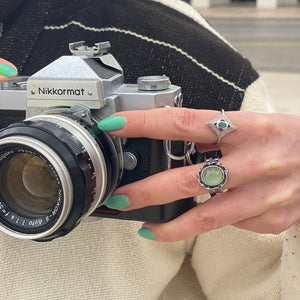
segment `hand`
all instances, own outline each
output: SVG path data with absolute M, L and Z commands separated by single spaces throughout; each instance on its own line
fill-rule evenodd
M 13 64 L 6 60 L 0 58 L 0 81 L 9 81 L 13 79 L 17 76 L 18 72 L 16 67 Z
M 296 116 L 280 114 L 260 114 L 248 112 L 226 112 L 227 118 L 237 126 L 236 130 L 224 136 L 221 140 L 218 148 L 222 151 L 223 156 L 220 161 L 228 171 L 228 180 L 224 186 L 227 190 L 200 204 L 170 222 L 159 224 L 145 223 L 140 233 L 144 237 L 161 241 L 177 241 L 219 228 L 230 225 L 260 233 L 270 233 L 277 234 L 287 229 L 300 219 L 300 138 L 299 130 L 300 117 Z M 199 151 L 216 149 L 213 144 L 217 139 L 216 135 L 206 123 L 220 115 L 218 111 L 197 110 L 181 108 L 162 108 L 151 110 L 120 112 L 98 123 L 100 129 L 109 131 L 112 135 L 122 137 L 145 137 L 158 139 L 196 141 Z M 107 204 L 119 206 L 123 210 L 130 210 L 152 205 L 161 205 L 180 199 L 205 194 L 209 191 L 199 184 L 197 177 L 198 172 L 203 164 L 199 164 L 165 171 L 128 185 L 117 188 L 113 195 L 124 195 L 117 197 L 111 197 Z

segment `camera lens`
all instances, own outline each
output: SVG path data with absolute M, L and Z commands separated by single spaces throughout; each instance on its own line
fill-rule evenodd
M 71 178 L 67 168 L 58 154 L 50 147 L 39 140 L 29 136 L 13 135 L 0 139 L 0 229 L 4 232 L 12 236 L 24 239 L 41 239 L 50 236 L 58 230 L 67 220 L 71 211 L 73 203 L 73 190 Z M 10 129 L 6 130 L 11 134 L 15 129 Z
M 61 112 L 35 116 L 21 123 L 13 124 L 0 132 L 0 230 L 14 237 L 44 241 L 52 239 L 66 234 L 78 225 L 80 221 L 94 212 L 96 208 L 102 205 L 117 185 L 122 173 L 121 164 L 123 156 L 117 149 L 116 143 L 109 136 L 98 129 L 96 121 L 84 122 L 78 114 L 74 115 L 65 110 Z
M 9 204 L 10 208 L 19 215 L 26 218 L 44 216 L 50 213 L 56 203 L 57 199 L 58 186 L 56 182 L 55 175 L 51 169 L 42 159 L 31 154 L 23 153 L 13 155 L 0 166 L 0 194 Z

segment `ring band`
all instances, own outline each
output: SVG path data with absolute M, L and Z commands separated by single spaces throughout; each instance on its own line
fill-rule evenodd
M 216 159 L 208 158 L 198 173 L 198 180 L 200 184 L 201 185 L 207 189 L 208 189 L 211 196 L 216 195 L 214 194 L 222 193 L 222 188 L 225 183 L 226 183 L 228 176 L 228 172 L 226 168 Z
M 217 134 L 218 138 L 217 142 L 214 143 L 214 145 L 219 145 L 219 143 L 222 137 L 228 134 L 233 131 L 237 128 L 225 115 L 225 113 L 223 109 L 222 110 L 222 114 L 216 118 L 212 120 L 207 123 L 213 131 Z

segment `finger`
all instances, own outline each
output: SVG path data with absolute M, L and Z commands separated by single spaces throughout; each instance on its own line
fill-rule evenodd
M 99 128 L 108 131 L 113 130 L 110 133 L 116 136 L 129 137 L 145 137 L 157 139 L 182 140 L 210 144 L 217 141 L 217 134 L 209 127 L 207 123 L 221 114 L 217 111 L 200 110 L 181 108 L 159 108 L 157 109 L 134 111 L 124 111 L 113 115 L 114 118 L 107 118 L 99 123 Z M 238 128 L 233 132 L 224 136 L 221 140 L 222 143 L 239 144 L 249 136 L 249 130 L 255 130 L 255 128 L 259 114 L 247 112 L 226 112 L 226 115 Z M 120 123 L 116 126 L 116 121 Z M 112 126 L 102 126 L 108 124 Z M 123 122 L 119 122 L 122 118 Z M 251 119 L 249 116 L 251 113 Z
M 13 64 L 6 60 L 0 58 L 0 81 L 9 81 L 15 78 L 17 75 L 18 74 L 17 69 Z
M 193 236 L 211 231 L 228 225 L 235 224 L 245 219 L 260 215 L 267 210 L 269 206 L 259 195 L 255 194 L 253 199 L 249 197 L 249 190 L 236 189 L 217 195 L 206 202 L 202 203 L 183 214 L 177 218 L 169 222 L 160 224 L 146 223 L 142 226 L 152 232 L 153 236 L 158 241 L 173 242 L 185 239 Z
M 153 175 L 146 178 L 118 188 L 114 191 L 114 195 L 125 195 L 129 201 L 126 206 L 118 207 L 110 205 L 115 205 L 113 199 L 119 198 L 111 198 L 107 204 L 111 208 L 127 210 L 141 208 L 147 206 L 165 204 L 177 200 L 200 195 L 210 192 L 200 184 L 198 180 L 198 173 L 204 163 L 195 165 L 167 170 Z M 264 182 L 269 178 L 282 178 L 289 169 L 282 166 L 278 168 L 278 164 L 274 164 L 267 161 L 257 160 L 251 154 L 244 154 L 244 159 L 241 165 L 240 158 L 242 154 L 238 151 L 237 153 L 231 153 L 218 161 L 227 169 L 228 175 L 227 181 L 222 190 L 235 188 L 253 182 Z M 274 188 L 270 187 L 271 191 Z

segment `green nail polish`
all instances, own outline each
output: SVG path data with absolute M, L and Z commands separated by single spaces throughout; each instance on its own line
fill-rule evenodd
M 124 126 L 125 122 L 125 118 L 121 116 L 114 116 L 104 119 L 98 123 L 98 127 L 100 130 L 107 131 L 111 131 L 120 129 Z
M 142 228 L 138 230 L 138 234 L 142 237 L 150 240 L 154 240 L 156 239 L 151 229 L 147 228 Z
M 0 63 L 0 74 L 4 75 L 5 76 L 9 77 L 17 75 L 17 73 L 18 73 L 16 69 L 11 66 L 4 63 Z
M 127 208 L 130 204 L 129 199 L 124 195 L 114 195 L 116 196 L 112 196 L 106 201 L 106 205 L 108 208 L 115 209 L 120 209 Z

